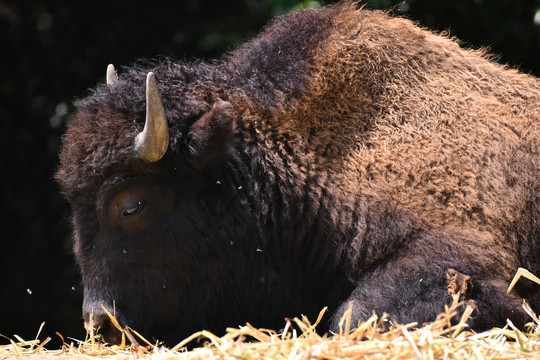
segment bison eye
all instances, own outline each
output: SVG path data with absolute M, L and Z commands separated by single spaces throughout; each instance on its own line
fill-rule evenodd
M 123 209 L 122 215 L 124 218 L 128 218 L 133 216 L 137 214 L 141 211 L 143 207 L 143 203 L 140 201 L 134 201 L 136 202 L 125 204 L 125 205 Z

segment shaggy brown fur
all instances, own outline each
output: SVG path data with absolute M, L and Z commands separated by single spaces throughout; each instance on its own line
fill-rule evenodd
M 125 238 L 115 233 L 104 233 L 99 207 L 94 206 L 108 180 L 121 183 L 134 177 L 164 180 L 175 195 L 175 209 L 161 221 L 171 239 L 161 251 L 177 255 L 161 261 L 201 280 L 170 280 L 192 297 L 177 294 L 165 304 L 188 309 L 198 315 L 169 313 L 152 318 L 132 308 L 119 318 L 136 326 L 155 321 L 147 330 L 158 333 L 167 319 L 176 320 L 182 334 L 205 325 L 215 328 L 246 320 L 272 325 L 295 312 L 312 313 L 329 304 L 334 311 L 333 329 L 351 302 L 354 320 L 366 319 L 373 311 L 390 313 L 397 321 L 432 321 L 449 300 L 445 273 L 451 268 L 471 278 L 474 286 L 468 295 L 478 307 L 472 326 L 478 328 L 503 324 L 507 317 L 522 325 L 526 320 L 520 296 L 539 306 L 539 290 L 525 285 L 509 296 L 504 289 L 520 265 L 538 274 L 540 223 L 539 168 L 540 80 L 492 62 L 484 52 L 460 48 L 456 41 L 415 26 L 411 21 L 345 4 L 295 13 L 278 20 L 254 40 L 214 64 L 161 63 L 151 67 L 159 82 L 172 136 L 165 159 L 152 165 L 133 158 L 132 144 L 144 121 L 144 90 L 142 84 L 147 69 L 136 67 L 121 73 L 118 85 L 98 88 L 94 95 L 78 103 L 78 115 L 65 136 L 58 179 L 74 208 L 75 251 L 82 268 L 87 303 L 128 301 L 120 290 L 108 288 L 106 295 L 100 294 L 96 267 L 95 238 Z M 242 250 L 211 255 L 224 244 L 234 243 Z M 141 275 L 150 279 L 169 276 L 169 268 Z M 198 225 L 196 230 L 177 225 L 185 216 Z M 135 259 L 119 271 L 128 273 L 138 266 Z M 211 239 L 208 250 L 197 238 Z M 105 287 L 125 286 L 111 280 Z M 157 290 L 145 285 L 150 298 Z M 184 243 L 188 237 L 198 244 Z M 225 305 L 230 314 L 220 313 Z

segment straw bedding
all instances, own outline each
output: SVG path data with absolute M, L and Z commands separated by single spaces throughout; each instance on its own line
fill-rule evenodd
M 505 328 L 495 328 L 482 333 L 475 333 L 468 330 L 466 322 L 473 309 L 468 307 L 457 324 L 452 325 L 450 320 L 456 313 L 456 309 L 462 305 L 457 294 L 452 305 L 446 308 L 434 322 L 420 326 L 414 323 L 404 325 L 394 323 L 393 319 L 385 315 L 379 316 L 375 314 L 367 321 L 352 327 L 350 320 L 350 312 L 346 312 L 341 321 L 339 334 L 321 335 L 316 332 L 317 324 L 324 318 L 326 309 L 323 309 L 313 325 L 305 318 L 288 319 L 280 332 L 264 329 L 257 329 L 248 324 L 238 328 L 229 328 L 224 336 L 220 337 L 206 331 L 197 332 L 170 349 L 150 342 L 131 329 L 123 329 L 125 339 L 130 340 L 131 345 L 110 346 L 99 341 L 99 334 L 89 334 L 85 340 L 66 342 L 60 350 L 49 350 L 45 347 L 48 340 L 39 341 L 39 332 L 35 340 L 26 341 L 15 335 L 8 345 L 0 346 L 0 360 L 40 360 L 95 359 L 100 358 L 119 359 L 145 358 L 154 360 L 185 359 L 330 359 L 334 360 L 357 359 L 525 359 L 540 358 L 540 321 L 525 301 L 522 305 L 532 318 L 525 331 L 518 330 L 509 320 Z M 515 280 L 522 276 L 540 283 L 539 279 L 525 270 L 519 269 Z

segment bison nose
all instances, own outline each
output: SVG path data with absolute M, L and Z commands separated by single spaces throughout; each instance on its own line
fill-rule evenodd
M 108 314 L 103 311 L 91 313 L 84 313 L 84 325 L 86 329 L 89 333 L 94 333 L 94 335 L 100 335 L 104 342 L 111 344 L 120 344 L 122 339 L 122 334 L 120 330 L 114 325 L 111 319 Z

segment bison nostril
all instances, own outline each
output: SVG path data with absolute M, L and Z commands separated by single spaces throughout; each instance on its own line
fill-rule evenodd
M 115 326 L 112 324 L 111 320 L 107 314 L 91 314 L 89 315 L 85 315 L 85 326 L 86 330 L 92 334 L 96 335 L 100 335 L 104 342 L 112 344 L 121 344 L 122 335 L 121 331 Z

